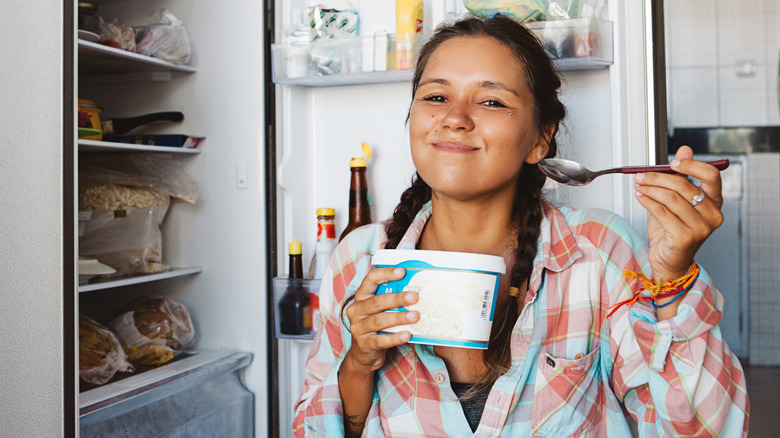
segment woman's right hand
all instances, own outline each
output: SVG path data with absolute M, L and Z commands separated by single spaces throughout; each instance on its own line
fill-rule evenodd
M 414 292 L 388 293 L 376 295 L 376 290 L 380 284 L 403 278 L 405 270 L 401 268 L 374 268 L 368 272 L 356 293 L 354 303 L 346 309 L 346 313 L 350 323 L 350 330 L 352 337 L 352 343 L 344 361 L 350 361 L 350 365 L 353 371 L 372 374 L 384 364 L 386 350 L 407 343 L 411 337 L 411 333 L 407 331 L 388 334 L 378 334 L 379 331 L 395 326 L 416 323 L 419 318 L 419 312 L 415 311 L 395 312 L 385 312 L 389 310 L 407 306 L 418 301 L 418 294 Z

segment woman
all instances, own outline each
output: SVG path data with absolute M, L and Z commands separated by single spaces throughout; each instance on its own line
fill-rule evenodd
M 716 168 L 692 159 L 691 149 L 682 147 L 671 164 L 677 172 L 702 180 L 701 190 L 680 175 L 650 174 L 635 176 L 637 200 L 649 211 L 649 247 L 625 221 L 604 211 L 557 208 L 542 200 L 541 191 L 545 179 L 536 166 L 540 159 L 556 155 L 556 135 L 565 111 L 557 96 L 560 82 L 549 58 L 533 35 L 511 19 L 499 16 L 486 20 L 470 18 L 439 30 L 421 50 L 414 78 L 409 123 L 412 155 L 418 174 L 389 221 L 354 230 L 336 249 L 322 284 L 320 301 L 324 326 L 311 347 L 303 393 L 296 407 L 294 431 L 297 436 L 472 436 L 600 436 L 629 436 L 629 412 L 641 436 L 734 436 L 746 433 L 748 405 L 744 373 L 721 337 L 717 325 L 723 300 L 704 271 L 697 271 L 693 258 L 702 243 L 722 221 L 720 176 Z M 487 351 L 409 344 L 410 332 L 377 335 L 384 328 L 417 322 L 418 311 L 383 313 L 417 301 L 415 292 L 375 295 L 378 284 L 402 278 L 404 269 L 371 268 L 371 255 L 379 248 L 416 249 L 480 253 L 504 256 L 508 273 L 501 279 L 491 339 Z M 642 283 L 621 275 L 627 270 L 655 277 L 659 283 L 682 277 L 651 301 L 647 292 L 633 300 Z

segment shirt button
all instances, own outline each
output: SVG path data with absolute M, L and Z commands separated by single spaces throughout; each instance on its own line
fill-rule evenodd
M 585 356 L 581 353 L 577 353 L 575 356 L 575 359 L 580 359 L 584 357 Z
M 435 376 L 435 381 L 439 384 L 441 384 L 445 382 L 445 376 L 442 374 L 440 373 Z

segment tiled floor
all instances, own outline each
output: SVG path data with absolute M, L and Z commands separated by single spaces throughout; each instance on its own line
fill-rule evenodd
M 750 415 L 749 434 L 750 438 L 780 437 L 780 367 L 744 366 L 748 387 L 748 394 L 750 402 Z

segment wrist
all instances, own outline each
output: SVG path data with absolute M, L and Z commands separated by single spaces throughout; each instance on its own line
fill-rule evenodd
M 350 352 L 352 351 L 350 349 L 347 353 L 337 374 L 352 379 L 362 379 L 373 378 L 375 370 L 364 366 L 359 363 Z

